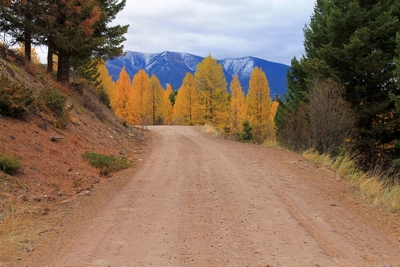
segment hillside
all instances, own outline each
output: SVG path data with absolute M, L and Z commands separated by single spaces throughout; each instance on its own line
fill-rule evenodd
M 194 73 L 197 65 L 205 58 L 187 53 L 171 52 L 167 51 L 160 53 L 143 53 L 127 51 L 125 55 L 112 60 L 107 61 L 106 65 L 114 81 L 118 79 L 122 67 L 125 67 L 131 78 L 142 68 L 151 76 L 152 74 L 156 75 L 164 87 L 168 84 L 171 84 L 174 90 L 178 90 L 187 72 Z M 241 58 L 230 58 L 217 60 L 223 66 L 226 79 L 228 83 L 228 87 L 234 75 L 238 74 L 244 93 L 248 90 L 250 75 L 255 67 L 261 68 L 266 74 L 271 90 L 271 97 L 278 95 L 282 97 L 286 91 L 286 75 L 287 71 L 290 67 L 283 64 L 276 63 L 261 59 L 252 57 L 245 57 Z
M 0 265 L 21 255 L 25 257 L 34 250 L 37 243 L 42 236 L 37 234 L 49 231 L 54 220 L 70 201 L 91 193 L 94 188 L 105 188 L 118 181 L 118 174 L 113 173 L 105 177 L 100 175 L 99 170 L 92 167 L 80 156 L 87 151 L 116 156 L 124 155 L 128 159 L 138 163 L 145 146 L 146 131 L 123 125 L 121 120 L 115 117 L 110 110 L 100 103 L 92 89 L 85 87 L 83 83 L 67 88 L 59 86 L 41 67 L 29 63 L 22 57 L 2 48 L 0 56 L 0 70 L 2 83 L 0 87 L 0 154 L 17 156 L 22 161 L 22 167 L 15 175 L 6 174 L 0 168 L 0 248 Z M 35 98 L 46 88 L 58 89 L 68 96 L 67 106 L 70 113 L 65 128 L 56 127 L 57 118 L 36 105 L 27 113 L 19 119 L 4 115 L 4 91 L 12 87 L 14 91 L 12 97 L 17 98 L 18 88 L 27 88 L 32 91 Z M 9 84 L 4 84 L 6 80 Z

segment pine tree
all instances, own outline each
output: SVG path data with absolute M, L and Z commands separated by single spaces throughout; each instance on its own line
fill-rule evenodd
M 199 97 L 195 86 L 194 79 L 193 75 L 191 73 L 187 73 L 184 79 L 180 88 L 179 88 L 174 107 L 174 113 L 173 118 L 176 123 L 182 125 L 194 125 L 199 123 L 200 111 Z
M 260 144 L 269 139 L 274 138 L 275 130 L 274 123 L 271 119 L 271 107 L 270 90 L 268 82 L 265 73 L 260 69 L 257 66 L 253 71 L 250 78 L 249 89 L 246 99 L 247 104 L 248 108 L 248 113 L 250 124 L 253 128 L 253 136 L 255 141 Z
M 400 134 L 400 125 L 393 115 L 395 108 L 390 98 L 390 93 L 399 94 L 400 90 L 395 84 L 393 73 L 395 66 L 393 62 L 396 55 L 396 48 L 395 37 L 400 27 L 400 2 L 396 0 L 368 1 L 341 1 L 337 0 L 329 1 L 319 0 L 316 4 L 310 23 L 305 29 L 305 44 L 306 56 L 301 63 L 310 80 L 316 77 L 322 80 L 332 78 L 345 86 L 345 100 L 349 102 L 356 116 L 357 136 L 352 139 L 352 145 L 357 151 L 365 156 L 366 162 L 372 163 L 400 156 L 400 150 L 395 147 L 394 143 Z
M 174 93 L 172 87 L 170 84 L 168 84 L 165 91 L 164 97 L 165 109 L 166 111 L 164 117 L 164 124 L 168 125 L 172 123 L 173 117 L 173 105 L 170 99 L 171 99 L 171 94 L 173 97 Z
M 230 126 L 230 130 L 231 136 L 236 136 L 243 131 L 243 123 L 246 119 L 247 115 L 247 106 L 245 100 L 244 94 L 237 73 L 233 78 L 230 85 L 231 98 L 230 105 L 230 112 L 229 116 Z
M 222 65 L 218 64 L 217 60 L 208 55 L 203 61 L 199 63 L 194 74 L 195 80 L 195 85 L 199 93 L 199 101 L 201 106 L 202 112 L 201 118 L 203 123 L 207 122 L 220 127 L 227 126 L 228 120 L 228 109 L 229 105 L 227 89 L 227 84 L 223 70 Z

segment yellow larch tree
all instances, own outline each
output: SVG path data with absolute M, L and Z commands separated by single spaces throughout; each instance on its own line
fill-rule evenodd
M 195 86 L 194 79 L 193 75 L 191 73 L 187 73 L 184 79 L 180 88 L 179 88 L 174 107 L 174 112 L 173 119 L 176 124 L 185 125 L 193 125 L 197 124 L 200 116 L 200 111 L 199 98 L 198 93 Z
M 169 83 L 167 86 L 164 94 L 165 110 L 166 111 L 164 117 L 164 124 L 167 125 L 171 124 L 173 119 L 173 106 L 170 99 L 171 94 L 174 94 L 172 86 Z
M 150 122 L 148 115 L 148 107 L 149 103 L 146 101 L 148 96 L 147 92 L 150 79 L 148 75 L 145 70 L 141 69 L 134 76 L 130 88 L 131 92 L 129 100 L 127 121 L 132 124 L 137 125 L 146 125 Z
M 230 133 L 232 137 L 236 137 L 240 133 L 243 131 L 243 123 L 246 119 L 247 115 L 247 105 L 246 105 L 244 93 L 237 74 L 233 78 L 230 84 L 231 99 L 230 104 L 230 111 L 229 115 L 230 127 Z
M 98 71 L 99 75 L 97 79 L 106 94 L 107 94 L 110 101 L 110 106 L 112 107 L 113 106 L 115 91 L 116 93 L 116 84 L 112 79 L 106 66 L 104 61 L 101 61 L 97 66 Z
M 127 119 L 128 115 L 128 105 L 130 94 L 130 78 L 124 66 L 121 71 L 118 79 L 115 86 L 115 91 L 114 93 L 112 102 L 110 104 L 116 116 L 117 116 L 123 119 Z
M 248 108 L 248 115 L 250 119 L 250 124 L 253 128 L 253 136 L 255 141 L 260 144 L 264 142 L 270 138 L 274 138 L 275 134 L 274 133 L 275 131 L 274 122 L 271 115 L 272 113 L 271 107 L 270 90 L 266 75 L 260 68 L 256 67 L 253 71 L 250 78 L 249 86 L 249 90 L 246 99 L 247 104 Z
M 217 63 L 217 60 L 208 55 L 203 61 L 198 64 L 194 75 L 195 85 L 199 93 L 199 101 L 202 111 L 201 118 L 203 123 L 207 122 L 219 127 L 224 127 L 228 126 L 228 119 L 229 97 L 227 90 L 227 84 L 222 65 Z
M 31 50 L 31 62 L 35 63 L 36 64 L 41 64 L 39 55 L 34 47 L 32 47 Z M 15 49 L 17 53 L 20 53 L 21 55 L 25 55 L 25 46 L 22 42 L 18 43 L 18 47 Z
M 148 88 L 144 95 L 143 116 L 144 120 L 141 124 L 152 125 L 162 125 L 164 120 L 164 116 L 166 112 L 164 97 L 165 92 L 158 78 L 153 74 L 150 79 L 148 84 Z

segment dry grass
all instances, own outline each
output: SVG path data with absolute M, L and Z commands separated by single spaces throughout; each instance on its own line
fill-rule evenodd
M 202 126 L 202 131 L 207 134 L 217 138 L 219 138 L 223 136 L 213 125 L 206 123 L 206 124 Z
M 309 150 L 303 153 L 303 157 L 319 165 L 329 167 L 337 173 L 341 177 L 346 180 L 359 191 L 359 195 L 361 195 L 363 199 L 375 206 L 383 206 L 393 212 L 400 212 L 400 184 L 393 185 L 386 182 L 388 179 L 385 178 L 386 173 L 378 168 L 372 173 L 364 173 L 357 168 L 354 160 L 348 155 L 336 157 L 334 160 L 328 155 L 321 155 L 313 150 Z
M 322 155 L 317 152 L 317 151 L 311 149 L 306 151 L 301 155 L 308 160 L 313 162 L 317 164 L 325 167 L 332 166 L 332 160 L 329 155 L 323 154 Z
M 15 259 L 15 252 L 19 251 L 32 252 L 35 245 L 39 240 L 39 233 L 46 229 L 46 222 L 38 217 L 44 212 L 43 207 L 38 206 L 20 199 L 17 201 L 3 200 L 1 203 L 1 210 L 3 210 L 2 219 L 0 222 L 0 262 L 7 262 Z

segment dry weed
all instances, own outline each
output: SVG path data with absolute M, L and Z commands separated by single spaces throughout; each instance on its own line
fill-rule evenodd
M 5 201 L 1 203 L 2 217 L 0 223 L 0 262 L 8 262 L 12 260 L 15 260 L 16 252 L 29 252 L 34 250 L 35 245 L 38 241 L 40 232 L 47 228 L 45 221 L 40 219 L 40 217 L 43 212 L 43 207 L 20 200 L 16 201 Z
M 393 185 L 385 182 L 389 180 L 385 178 L 386 173 L 381 169 L 377 168 L 373 173 L 364 173 L 357 168 L 354 160 L 348 155 L 336 157 L 333 161 L 330 156 L 325 154 L 321 155 L 313 150 L 308 150 L 302 154 L 303 157 L 321 166 L 330 167 L 341 177 L 346 180 L 359 191 L 361 197 L 373 205 L 379 205 L 384 206 L 393 212 L 397 212 L 400 211 L 400 184 Z
M 213 136 L 214 137 L 220 137 L 222 136 L 220 132 L 218 132 L 216 128 L 212 125 L 207 123 L 204 126 L 203 124 L 202 131 L 209 135 Z

